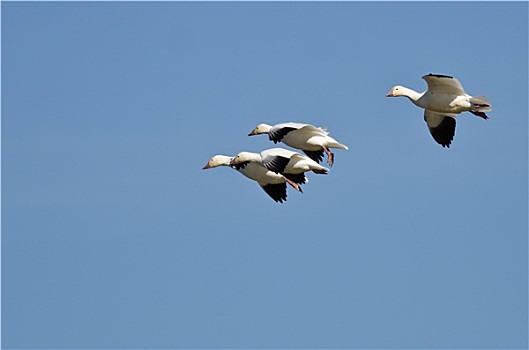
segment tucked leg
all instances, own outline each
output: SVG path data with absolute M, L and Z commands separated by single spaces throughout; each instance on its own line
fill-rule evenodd
M 333 166 L 333 162 L 334 154 L 325 146 L 323 146 L 323 150 L 324 150 L 328 157 L 328 161 L 327 161 L 330 166 Z
M 469 111 L 473 114 L 482 118 L 486 120 L 488 119 L 488 117 L 484 112 L 476 111 Z
M 283 177 L 286 181 L 289 184 L 298 191 L 302 193 L 303 193 L 303 192 L 300 186 L 291 180 L 284 176 Z

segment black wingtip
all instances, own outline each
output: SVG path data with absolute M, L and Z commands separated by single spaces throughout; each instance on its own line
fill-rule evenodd
M 290 158 L 288 158 L 280 156 L 276 156 L 272 158 L 272 160 L 264 164 L 264 165 L 267 169 L 276 173 L 282 173 L 285 169 L 287 165 L 290 161 Z
M 262 186 L 262 188 L 274 201 L 278 203 L 282 203 L 287 201 L 287 192 L 286 183 L 281 183 L 279 184 L 268 184 L 264 186 Z
M 286 135 L 290 132 L 296 130 L 296 128 L 290 127 L 283 127 L 283 128 L 270 130 L 269 135 L 269 139 L 275 143 L 277 143 L 281 141 L 284 137 Z
M 304 153 L 310 158 L 318 163 L 321 163 L 323 160 L 324 154 L 324 150 L 314 151 L 303 150 Z
M 304 173 L 294 174 L 284 173 L 283 176 L 287 178 L 297 184 L 305 184 L 306 182 L 306 178 Z
M 455 79 L 451 76 L 440 74 L 429 73 L 429 74 L 424 76 L 423 78 L 427 76 L 430 76 L 440 78 L 442 78 Z
M 455 135 L 456 121 L 454 118 L 447 117 L 436 127 L 429 130 L 434 139 L 437 143 L 444 147 L 449 148 L 452 142 Z

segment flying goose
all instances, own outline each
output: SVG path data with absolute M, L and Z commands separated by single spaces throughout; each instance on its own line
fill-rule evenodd
M 299 190 L 299 185 L 290 179 L 292 175 L 303 175 L 305 172 L 312 171 L 318 174 L 327 174 L 329 170 L 311 159 L 299 153 L 280 148 L 273 148 L 265 150 L 260 153 L 244 152 L 239 153 L 231 160 L 230 165 L 235 166 L 242 164 L 248 164 L 256 163 L 275 173 L 285 176 L 286 181 L 295 188 Z
M 287 200 L 287 192 L 286 187 L 287 179 L 295 184 L 294 188 L 302 193 L 300 185 L 298 184 L 304 184 L 308 181 L 303 174 L 291 174 L 281 175 L 269 170 L 257 163 L 252 163 L 248 162 L 235 165 L 229 165 L 233 158 L 225 155 L 214 155 L 202 169 L 208 169 L 220 166 L 228 166 L 252 180 L 256 181 L 267 194 L 275 201 L 281 203 Z
M 348 149 L 348 147 L 340 143 L 333 138 L 329 136 L 329 132 L 326 129 L 308 124 L 290 122 L 278 124 L 272 126 L 268 124 L 260 124 L 250 132 L 248 136 L 263 134 L 268 134 L 270 140 L 275 143 L 282 142 L 291 147 L 301 150 L 313 160 L 319 163 L 323 160 L 324 152 L 328 155 L 328 164 L 332 167 L 334 159 L 334 155 L 329 148 Z
M 395 97 L 404 96 L 410 99 L 416 105 L 424 109 L 424 118 L 431 134 L 436 142 L 445 147 L 449 147 L 454 137 L 456 124 L 456 117 L 459 113 L 467 111 L 486 120 L 489 117 L 484 113 L 492 110 L 491 105 L 484 96 L 472 96 L 467 94 L 458 80 L 450 76 L 431 73 L 422 77 L 426 82 L 428 87 L 425 92 L 419 93 L 411 89 L 397 85 L 390 90 L 386 97 Z

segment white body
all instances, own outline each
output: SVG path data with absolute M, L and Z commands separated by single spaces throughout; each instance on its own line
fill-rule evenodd
M 275 201 L 281 203 L 287 200 L 287 183 L 289 184 L 301 192 L 301 189 L 298 183 L 306 183 L 309 181 L 303 176 L 297 176 L 294 180 L 288 179 L 284 176 L 265 168 L 262 164 L 255 162 L 247 162 L 236 165 L 232 165 L 233 157 L 222 155 L 216 155 L 210 159 L 203 169 L 207 169 L 222 166 L 228 166 L 250 179 L 256 181 L 267 194 Z
M 492 110 L 486 98 L 480 96 L 474 97 L 466 93 L 458 80 L 452 77 L 439 75 L 434 75 L 430 74 L 422 77 L 427 83 L 428 89 L 421 94 L 411 89 L 401 86 L 394 86 L 386 96 L 391 97 L 405 96 L 411 100 L 416 105 L 424 109 L 439 113 L 457 114 L 467 111 L 481 111 L 483 112 Z M 486 104 L 488 106 L 481 106 Z
M 277 184 L 286 182 L 285 178 L 281 175 L 267 169 L 261 164 L 252 162 L 247 165 L 243 168 L 235 169 L 234 167 L 233 169 L 250 179 L 258 182 L 260 186 L 264 186 L 268 184 Z M 213 156 L 203 169 L 213 168 L 220 166 L 226 166 L 231 167 L 230 163 L 233 158 L 228 156 L 222 155 Z
M 330 170 L 322 166 L 308 157 L 292 151 L 280 148 L 274 148 L 263 151 L 259 154 L 250 152 L 241 152 L 236 155 L 230 164 L 239 164 L 248 161 L 258 163 L 270 170 L 277 173 L 292 174 L 298 174 L 310 171 L 313 171 L 319 173 L 326 173 Z M 286 159 L 288 161 L 280 167 L 277 163 L 282 159 Z
M 283 123 L 272 126 L 267 124 L 259 124 L 249 135 L 269 134 L 270 139 L 276 143 L 281 142 L 291 147 L 302 150 L 313 151 L 318 151 L 325 147 L 329 148 L 348 149 L 348 147 L 329 136 L 329 132 L 323 128 L 314 126 L 309 124 L 305 124 L 289 122 L 290 123 Z
M 406 97 L 417 106 L 424 109 L 424 118 L 431 134 L 436 142 L 440 144 L 444 147 L 450 147 L 451 142 L 455 134 L 455 128 L 456 124 L 455 119 L 458 114 L 467 111 L 482 118 L 489 119 L 484 112 L 491 111 L 492 109 L 487 99 L 481 96 L 474 97 L 466 93 L 458 80 L 450 76 L 429 74 L 422 77 L 427 83 L 428 89 L 421 93 L 399 85 L 393 87 L 386 96 L 389 97 L 397 97 L 402 96 Z

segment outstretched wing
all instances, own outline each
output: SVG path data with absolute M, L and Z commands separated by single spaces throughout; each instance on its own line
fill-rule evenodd
M 269 139 L 275 143 L 280 142 L 284 136 L 293 131 L 299 130 L 301 132 L 309 134 L 328 135 L 328 133 L 326 129 L 309 124 L 305 124 L 292 122 L 287 122 L 289 123 L 284 123 L 278 124 L 272 127 L 269 132 Z
M 451 114 L 443 114 L 431 111 L 432 110 L 425 110 L 424 115 L 424 119 L 426 122 L 430 132 L 435 141 L 444 147 L 449 148 L 455 134 L 456 122 L 455 115 Z
M 313 160 L 318 163 L 321 163 L 323 160 L 324 156 L 324 152 L 323 150 L 315 151 L 311 151 L 303 150 L 303 151 L 307 156 Z
M 267 184 L 260 187 L 276 202 L 282 203 L 287 200 L 287 187 L 286 183 L 281 183 L 277 184 Z
M 304 173 L 301 173 L 297 174 L 284 174 L 282 175 L 295 183 L 300 184 L 304 184 L 308 182 L 308 179 L 306 178 Z
M 263 166 L 269 170 L 274 172 L 276 173 L 280 173 L 284 172 L 285 169 L 290 160 L 290 158 L 278 155 L 274 155 L 271 154 L 262 156 L 262 160 Z
M 285 135 L 292 131 L 297 130 L 297 128 L 287 126 L 281 127 L 274 126 L 269 132 L 269 139 L 275 143 L 281 142 L 281 141 Z
M 466 94 L 460 82 L 456 79 L 450 76 L 435 74 L 431 73 L 422 77 L 427 83 L 429 93 L 443 93 L 457 95 L 464 95 Z

